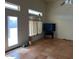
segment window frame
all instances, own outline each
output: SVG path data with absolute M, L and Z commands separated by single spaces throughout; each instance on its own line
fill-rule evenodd
M 20 5 L 14 4 L 15 3 L 5 2 L 5 8 L 8 9 L 16 11 L 20 11 Z
M 28 8 L 28 13 L 34 15 L 39 16 L 43 16 L 43 13 L 35 10 L 29 9 Z

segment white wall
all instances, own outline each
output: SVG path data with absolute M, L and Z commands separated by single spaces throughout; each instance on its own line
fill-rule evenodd
M 50 3 L 49 2 L 48 7 L 46 11 L 47 12 L 46 15 L 47 19 L 46 17 L 47 22 L 52 23 L 56 23 L 57 27 L 56 30 L 57 28 L 56 36 L 59 38 L 66 39 L 73 40 L 73 5 L 66 5 L 60 6 L 60 4 L 64 1 L 60 0 L 55 3 Z

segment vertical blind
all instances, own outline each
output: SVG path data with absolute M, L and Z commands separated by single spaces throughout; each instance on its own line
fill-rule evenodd
M 37 22 L 38 28 L 38 34 L 41 34 L 42 32 L 42 22 L 40 21 Z
M 33 36 L 39 34 L 43 33 L 42 32 L 42 22 L 41 21 L 37 21 L 29 20 L 29 36 Z

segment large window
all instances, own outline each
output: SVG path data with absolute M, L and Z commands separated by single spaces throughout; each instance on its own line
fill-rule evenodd
M 36 21 L 30 20 L 29 23 L 29 36 L 33 36 L 39 34 L 43 33 L 42 32 L 42 22 L 40 21 Z
M 9 47 L 14 45 L 18 44 L 18 23 L 17 20 L 18 22 L 18 17 L 12 16 L 8 16 L 8 45 Z
M 28 9 L 28 13 L 32 15 L 33 16 L 29 16 L 29 36 L 33 36 L 39 34 L 43 33 L 42 32 L 42 22 L 40 17 L 44 16 L 43 15 L 42 12 L 37 11 L 30 9 Z

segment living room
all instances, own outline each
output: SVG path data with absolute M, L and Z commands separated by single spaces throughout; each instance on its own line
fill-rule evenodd
M 73 50 L 72 52 L 73 48 L 73 4 L 72 0 L 66 0 L 68 1 L 62 0 L 6 0 L 5 3 L 5 30 L 6 28 L 5 33 L 6 31 L 5 36 L 5 48 L 6 56 L 10 55 L 11 56 L 16 57 L 16 59 L 47 59 L 45 58 L 50 59 L 72 59 L 73 57 Z M 49 35 L 45 35 L 48 37 L 44 37 L 45 34 L 44 33 L 43 27 L 45 27 L 42 25 L 47 23 L 48 24 L 55 24 L 55 31 L 53 33 L 53 38 Z M 16 56 L 19 55 L 20 55 L 20 57 Z M 14 22 L 12 21 L 15 20 Z M 46 50 L 43 49 L 45 48 Z M 12 27 L 12 31 L 11 29 Z M 14 6 L 16 7 L 13 7 Z M 12 39 L 14 40 L 11 40 Z

